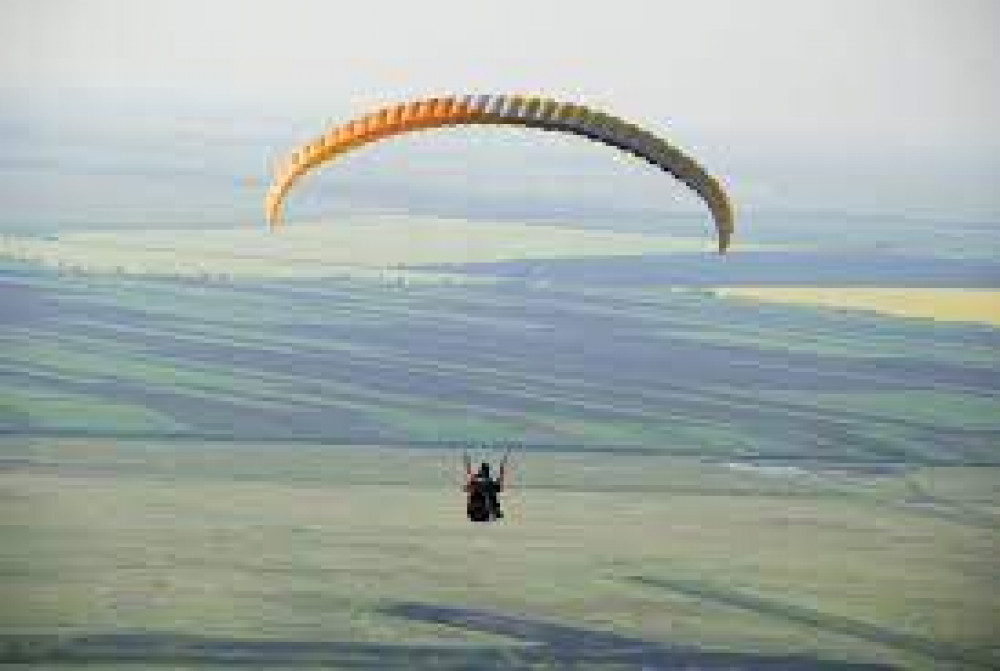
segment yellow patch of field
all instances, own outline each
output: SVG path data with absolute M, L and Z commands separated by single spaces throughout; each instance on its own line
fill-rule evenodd
M 925 318 L 947 321 L 959 321 L 983 323 L 1000 327 L 1000 290 L 987 289 L 943 288 L 887 288 L 857 287 L 845 288 L 783 287 L 731 287 L 717 289 L 717 295 L 745 298 L 764 301 L 872 311 L 897 316 Z

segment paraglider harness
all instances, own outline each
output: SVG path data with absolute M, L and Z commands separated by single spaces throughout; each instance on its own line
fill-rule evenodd
M 467 494 L 467 515 L 470 521 L 479 522 L 491 522 L 504 517 L 503 513 L 499 507 L 498 494 L 504 490 L 508 459 L 510 452 L 509 447 L 501 458 L 497 478 L 493 479 L 490 474 L 489 462 L 483 462 L 477 472 L 472 471 L 471 460 L 467 452 L 463 452 L 463 461 L 466 479 L 464 490 Z

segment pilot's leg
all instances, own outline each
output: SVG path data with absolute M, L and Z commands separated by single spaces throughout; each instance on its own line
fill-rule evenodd
M 503 518 L 504 515 L 500 507 L 497 494 L 495 491 L 490 493 L 489 499 L 491 508 L 496 519 Z

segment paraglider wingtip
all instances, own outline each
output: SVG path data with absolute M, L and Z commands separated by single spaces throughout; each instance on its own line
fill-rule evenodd
M 729 250 L 732 236 L 732 228 L 720 228 L 718 240 L 718 251 L 720 255 L 726 255 Z

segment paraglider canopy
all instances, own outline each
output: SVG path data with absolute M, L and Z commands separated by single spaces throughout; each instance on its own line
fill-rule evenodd
M 283 202 L 292 187 L 301 176 L 317 166 L 362 145 L 405 132 L 454 125 L 490 124 L 512 125 L 568 133 L 606 144 L 642 158 L 670 174 L 694 191 L 706 203 L 715 224 L 719 251 L 724 252 L 729 248 L 734 226 L 733 207 L 721 184 L 698 163 L 668 141 L 619 118 L 578 105 L 543 98 L 505 95 L 467 95 L 427 99 L 399 104 L 376 111 L 331 129 L 318 138 L 296 149 L 277 170 L 265 200 L 265 214 L 272 229 L 280 222 Z

